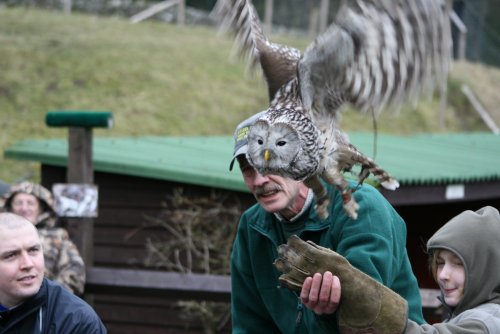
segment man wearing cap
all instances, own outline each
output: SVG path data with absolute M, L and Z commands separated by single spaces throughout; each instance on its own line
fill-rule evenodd
M 328 271 L 323 275 L 316 273 L 307 280 L 309 295 L 300 295 L 291 290 L 279 286 L 280 272 L 272 265 L 278 256 L 277 246 L 286 243 L 291 234 L 333 250 L 347 258 L 351 264 L 401 295 L 409 303 L 408 317 L 418 323 L 424 323 L 418 286 L 410 264 L 406 249 L 406 225 L 394 209 L 378 191 L 368 184 L 363 184 L 353 194 L 360 206 L 358 220 L 350 219 L 343 210 L 341 193 L 326 184 L 331 203 L 327 220 L 320 219 L 314 209 L 315 199 L 311 190 L 302 182 L 275 175 L 261 175 L 249 164 L 246 158 L 248 132 L 253 123 L 261 116 L 260 112 L 241 123 L 237 126 L 234 136 L 235 144 L 230 170 L 237 159 L 245 183 L 258 202 L 241 216 L 231 256 L 232 304 L 232 317 L 233 333 L 338 333 L 336 312 L 341 294 L 341 282 Z

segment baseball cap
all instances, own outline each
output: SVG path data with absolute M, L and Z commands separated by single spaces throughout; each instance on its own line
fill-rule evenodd
M 250 127 L 268 110 L 265 110 L 255 114 L 238 124 L 234 133 L 234 146 L 233 157 L 230 163 L 229 170 L 231 171 L 233 168 L 234 162 L 237 156 L 244 154 L 246 154 L 248 146 L 248 138 Z

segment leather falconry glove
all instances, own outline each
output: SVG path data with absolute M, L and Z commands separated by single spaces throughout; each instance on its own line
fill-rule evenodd
M 408 308 L 406 300 L 393 291 L 351 265 L 346 258 L 331 250 L 317 245 L 310 241 L 305 242 L 293 234 L 288 240 L 287 244 L 280 245 L 278 248 L 279 258 L 273 263 L 282 274 L 279 278 L 280 284 L 285 287 L 300 292 L 305 278 L 311 277 L 317 272 L 322 274 L 327 271 L 339 277 L 341 284 L 341 297 L 337 315 L 340 332 L 344 334 L 400 334 L 404 332 L 408 316 Z

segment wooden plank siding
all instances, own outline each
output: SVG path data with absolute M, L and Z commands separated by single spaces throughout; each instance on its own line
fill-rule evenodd
M 174 182 L 100 172 L 95 172 L 95 183 L 99 188 L 99 196 L 98 217 L 95 221 L 94 242 L 95 252 L 94 265 L 97 266 L 145 268 L 143 262 L 145 258 L 145 245 L 147 237 L 167 238 L 171 236 L 165 230 L 157 227 L 147 227 L 147 217 L 158 217 L 161 211 L 165 209 L 162 205 L 168 196 L 172 194 L 173 188 L 182 187 L 186 196 L 209 196 L 211 189 L 207 187 L 188 185 Z M 42 165 L 42 183 L 49 188 L 55 183 L 65 182 L 65 168 Z M 243 205 L 248 207 L 255 201 L 249 193 L 235 192 L 237 201 L 247 204 Z M 70 234 L 77 229 L 73 226 L 67 226 Z
M 229 312 L 230 288 L 229 276 L 221 276 L 151 271 L 152 270 L 140 270 L 101 268 L 95 268 L 87 269 L 87 276 L 86 292 L 92 296 L 94 307 L 97 313 L 105 320 L 109 331 L 117 333 L 159 333 L 163 332 L 176 333 L 197 333 L 204 331 L 199 319 L 189 318 L 177 304 L 178 300 L 207 300 L 227 303 L 227 312 Z M 230 318 L 223 315 L 221 316 L 219 333 L 230 333 Z
M 99 188 L 98 218 L 94 221 L 94 267 L 99 268 L 114 268 L 118 277 L 123 274 L 119 269 L 138 270 L 151 269 L 144 264 L 147 253 L 145 245 L 148 237 L 167 238 L 171 237 L 164 228 L 146 227 L 146 217 L 157 217 L 164 208 L 162 204 L 176 187 L 182 187 L 186 196 L 206 196 L 210 194 L 211 189 L 207 187 L 189 185 L 167 181 L 109 173 L 95 172 L 94 179 Z M 116 288 L 106 284 L 102 277 L 93 278 L 90 273 L 85 297 L 101 317 L 110 334 L 127 334 L 138 333 L 145 334 L 168 333 L 178 333 L 187 334 L 204 332 L 200 319 L 190 319 L 177 304 L 177 301 L 191 298 L 199 300 L 218 301 L 229 301 L 229 291 L 225 291 L 223 295 L 200 291 L 195 294 L 182 294 L 169 289 L 157 290 L 123 286 Z M 42 184 L 50 189 L 54 183 L 65 183 L 66 168 L 42 164 Z M 255 202 L 250 193 L 234 192 L 236 198 L 248 207 Z M 221 326 L 220 333 L 230 333 L 230 319 Z M 78 231 L 77 226 L 66 226 L 71 236 Z M 62 220 L 63 224 L 68 223 Z

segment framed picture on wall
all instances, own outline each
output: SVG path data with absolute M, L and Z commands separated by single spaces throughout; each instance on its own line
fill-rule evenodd
M 98 197 L 98 188 L 96 185 L 86 184 L 54 184 L 52 190 L 54 197 L 54 206 L 57 214 L 61 217 L 97 217 Z

